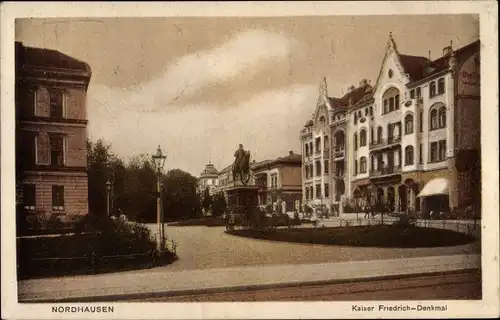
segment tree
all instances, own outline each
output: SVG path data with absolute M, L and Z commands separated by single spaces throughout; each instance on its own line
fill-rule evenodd
M 109 151 L 111 146 L 105 144 L 101 139 L 94 143 L 87 139 L 87 156 L 88 178 L 88 191 L 89 211 L 98 216 L 106 214 L 107 197 L 106 183 L 111 175 L 110 164 L 111 156 Z
M 227 209 L 227 205 L 223 192 L 216 194 L 213 199 L 212 208 L 212 215 L 215 217 L 221 216 L 226 210 Z
M 203 195 L 201 202 L 201 205 L 205 212 L 206 213 L 208 213 L 210 211 L 213 201 L 212 197 L 210 194 L 209 188 L 208 187 L 204 190 Z
M 164 190 L 163 195 L 163 204 L 165 218 L 168 220 L 174 220 L 180 218 L 193 218 L 201 215 L 201 205 L 199 197 L 196 192 L 197 178 L 186 172 L 179 169 L 174 169 L 167 172 L 167 174 L 162 178 L 162 182 Z

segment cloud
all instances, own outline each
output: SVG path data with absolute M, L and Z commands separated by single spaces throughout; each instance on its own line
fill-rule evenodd
M 289 149 L 300 153 L 299 133 L 305 121 L 314 110 L 317 92 L 316 86 L 297 84 L 255 95 L 250 99 L 230 108 L 220 108 L 216 105 L 203 104 L 191 105 L 186 108 L 176 108 L 155 113 L 142 112 L 138 110 L 120 110 L 120 103 L 108 108 L 91 109 L 89 128 L 91 139 L 103 138 L 107 141 L 112 141 L 113 149 L 116 154 L 125 157 L 142 153 L 152 153 L 159 143 L 168 155 L 166 169 L 179 168 L 197 175 L 205 167 L 210 153 L 212 161 L 220 170 L 233 161 L 233 154 L 239 143 L 252 152 L 252 158 L 258 161 L 287 154 Z M 101 96 L 119 102 L 119 92 L 109 89 L 102 92 Z
M 150 81 L 128 89 L 120 90 L 127 103 L 122 106 L 122 110 L 129 109 L 140 109 L 145 112 L 159 111 L 172 107 L 179 98 L 188 97 L 207 86 L 229 80 L 247 71 L 254 71 L 264 66 L 265 62 L 282 60 L 288 56 L 297 44 L 295 40 L 283 34 L 272 33 L 262 30 L 251 30 L 237 33 L 225 43 L 212 49 L 183 56 L 168 66 L 161 75 Z M 100 87 L 96 90 L 105 90 Z

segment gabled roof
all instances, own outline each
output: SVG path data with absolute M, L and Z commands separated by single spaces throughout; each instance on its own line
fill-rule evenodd
M 422 78 L 424 75 L 424 71 L 425 67 L 430 63 L 429 59 L 424 57 L 399 54 L 399 58 L 402 66 L 404 70 L 410 77 L 410 81 L 415 81 Z
M 50 49 L 24 46 L 21 42 L 16 42 L 16 60 L 19 59 L 20 64 L 49 68 L 65 69 L 83 71 L 91 74 L 91 68 L 87 63 L 74 58 L 58 51 Z

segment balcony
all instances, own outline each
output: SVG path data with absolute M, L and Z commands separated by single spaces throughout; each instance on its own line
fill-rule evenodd
M 335 145 L 333 149 L 333 156 L 335 159 L 339 158 L 343 158 L 345 155 L 345 145 Z
M 401 136 L 397 136 L 395 137 L 390 137 L 386 139 L 383 139 L 375 141 L 370 142 L 370 149 L 379 149 L 388 148 L 401 143 Z
M 370 172 L 370 176 L 373 177 L 387 176 L 389 175 L 401 173 L 402 170 L 401 165 L 395 165 L 393 166 L 385 166 L 381 168 L 375 170 L 371 170 Z

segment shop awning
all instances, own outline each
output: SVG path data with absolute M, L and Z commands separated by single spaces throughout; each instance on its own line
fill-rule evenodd
M 448 195 L 449 193 L 448 180 L 445 178 L 436 178 L 431 180 L 424 186 L 424 187 L 418 195 L 417 197 L 424 197 L 438 195 Z

